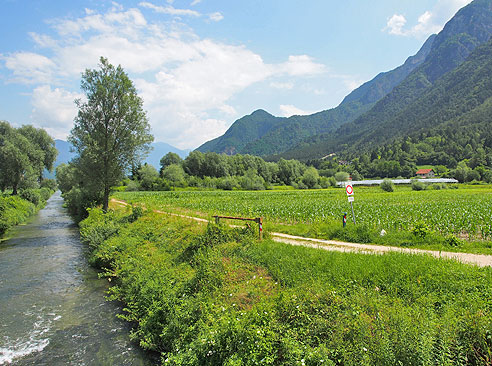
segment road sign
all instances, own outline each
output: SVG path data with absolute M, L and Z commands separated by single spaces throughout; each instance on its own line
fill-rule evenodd
M 347 183 L 346 186 L 346 192 L 348 196 L 350 196 L 354 194 L 353 187 L 351 184 Z
M 349 196 L 348 198 L 348 202 L 354 202 L 354 197 L 353 196 Z

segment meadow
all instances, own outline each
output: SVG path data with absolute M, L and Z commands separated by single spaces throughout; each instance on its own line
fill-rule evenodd
M 244 191 L 181 191 L 159 192 L 117 192 L 113 197 L 134 204 L 142 204 L 147 208 L 165 211 L 190 214 L 207 218 L 213 215 L 234 215 L 246 217 L 264 217 L 266 228 L 287 233 L 333 239 L 384 244 L 405 245 L 438 248 L 447 243 L 451 250 L 491 253 L 492 225 L 492 186 L 469 186 L 459 185 L 458 189 L 414 191 L 407 187 L 397 187 L 394 192 L 385 192 L 377 187 L 355 187 L 355 200 L 354 205 L 357 228 L 352 224 L 350 207 L 344 190 L 339 188 L 319 190 L 265 191 L 256 192 Z M 347 230 L 340 230 L 342 225 L 342 214 L 348 212 Z M 383 230 L 388 234 L 383 237 L 378 234 Z

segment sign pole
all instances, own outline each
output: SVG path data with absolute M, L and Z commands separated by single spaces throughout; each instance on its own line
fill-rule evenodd
M 355 216 L 354 212 L 353 203 L 354 202 L 350 201 L 352 212 L 353 218 L 353 222 L 355 226 L 356 223 Z

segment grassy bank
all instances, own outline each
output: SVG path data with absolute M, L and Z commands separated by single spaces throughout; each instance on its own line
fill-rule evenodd
M 26 190 L 19 195 L 19 196 L 5 195 L 0 196 L 0 237 L 4 235 L 10 228 L 26 221 L 26 219 L 36 212 L 45 205 L 47 200 L 54 192 L 46 188 L 40 189 L 32 189 Z
M 113 284 L 109 297 L 126 303 L 124 317 L 134 325 L 133 336 L 144 348 L 162 353 L 162 364 L 183 365 L 416 365 L 430 364 L 449 365 L 488 365 L 492 360 L 492 270 L 421 256 L 411 256 L 394 253 L 385 255 L 346 254 L 285 245 L 268 240 L 257 242 L 254 233 L 247 229 L 231 229 L 223 226 L 198 224 L 189 220 L 142 212 L 137 209 L 132 212 L 103 214 L 100 210 L 92 210 L 88 218 L 81 223 L 81 237 L 92 248 L 90 262 L 104 270 L 104 274 Z

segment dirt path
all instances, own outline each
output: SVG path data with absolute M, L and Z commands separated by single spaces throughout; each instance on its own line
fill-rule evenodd
M 286 243 L 292 245 L 302 246 L 331 251 L 348 252 L 353 252 L 367 254 L 383 254 L 389 252 L 397 252 L 409 254 L 424 254 L 433 256 L 439 258 L 453 259 L 465 263 L 477 265 L 481 267 L 492 266 L 492 255 L 487 255 L 428 250 L 406 248 L 378 245 L 352 243 L 329 240 L 301 237 L 281 233 L 269 232 L 270 235 L 274 241 Z M 154 210 L 155 212 L 189 219 L 204 223 L 210 222 L 205 219 L 162 211 Z M 125 206 L 129 205 L 127 202 L 114 199 L 110 201 L 121 206 Z

